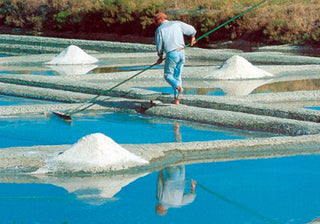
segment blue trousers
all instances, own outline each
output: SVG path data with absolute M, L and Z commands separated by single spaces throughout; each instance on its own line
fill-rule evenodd
M 174 97 L 177 99 L 178 95 L 177 87 L 180 86 L 182 87 L 182 80 L 181 78 L 183 67 L 185 60 L 185 55 L 184 50 L 175 50 L 167 53 L 166 56 L 165 64 L 164 69 L 164 77 L 167 82 L 171 85 L 174 90 Z

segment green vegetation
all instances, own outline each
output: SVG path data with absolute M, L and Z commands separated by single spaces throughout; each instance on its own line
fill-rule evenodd
M 108 33 L 136 35 L 152 37 L 155 30 L 152 18 L 157 11 L 167 11 L 170 20 L 180 20 L 194 25 L 201 35 L 236 15 L 247 8 L 259 2 L 259 0 L 147 0 L 23 0 L 0 0 L 0 26 L 4 26 L 32 31 L 34 35 L 42 35 L 49 31 L 60 32 L 70 31 L 74 33 Z M 320 30 L 320 0 L 269 0 L 257 8 L 231 23 L 209 37 L 206 41 L 232 40 L 241 39 L 269 44 L 291 43 L 300 44 L 319 44 Z

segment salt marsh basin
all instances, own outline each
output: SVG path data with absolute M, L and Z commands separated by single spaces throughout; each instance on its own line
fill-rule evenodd
M 88 117 L 95 118 L 103 114 L 123 113 L 134 116 L 149 117 L 157 122 L 169 124 L 172 128 L 162 130 L 170 135 L 159 142 L 148 141 L 148 137 L 140 141 L 144 133 L 133 138 L 137 141 L 126 141 L 121 133 L 122 139 L 118 141 L 123 147 L 149 161 L 149 165 L 139 166 L 134 169 L 103 173 L 102 177 L 134 176 L 137 180 L 146 173 L 153 173 L 148 178 L 155 179 L 158 170 L 168 166 L 186 165 L 187 178 L 197 178 L 188 175 L 188 167 L 199 163 L 216 164 L 231 164 L 227 162 L 253 161 L 258 162 L 270 157 L 270 161 L 282 161 L 280 157 L 289 158 L 312 158 L 302 156 L 308 154 L 312 156 L 319 154 L 319 111 L 304 108 L 319 106 L 319 92 L 317 86 L 320 58 L 272 51 L 243 52 L 235 50 L 188 48 L 186 52 L 187 58 L 184 76 L 184 88 L 212 88 L 220 89 L 225 94 L 212 96 L 193 93 L 184 94 L 181 106 L 170 105 L 173 95 L 163 94 L 162 88 L 166 88 L 167 84 L 163 80 L 162 67 L 149 70 L 97 100 L 95 105 L 86 112 L 75 115 L 75 120 Z M 90 44 L 80 45 L 86 41 L 10 36 L 17 39 L 18 46 L 11 49 L 25 49 L 31 51 L 14 56 L 0 58 L 0 69 L 3 71 L 0 76 L 0 91 L 7 96 L 15 96 L 21 98 L 36 99 L 43 103 L 5 103 L 0 108 L 1 119 L 6 121 L 36 117 L 40 120 L 49 120 L 54 123 L 61 122 L 51 116 L 51 111 L 58 110 L 63 111 L 72 108 L 89 99 L 136 73 L 134 70 L 114 69 L 148 65 L 154 63 L 156 57 L 153 45 L 141 45 L 100 42 L 106 48 L 96 49 L 90 48 Z M 21 133 L 10 144 L 2 147 L 0 165 L 4 183 L 57 183 L 65 180 L 57 174 L 56 181 L 30 177 L 29 173 L 43 165 L 48 157 L 54 156 L 68 149 L 76 140 L 62 142 L 46 141 L 47 137 L 38 145 L 17 144 Z M 203 79 L 207 74 L 219 68 L 220 64 L 234 54 L 240 55 L 259 67 L 275 75 L 274 77 L 254 80 L 221 80 Z M 46 66 L 44 62 L 48 61 L 71 42 L 78 45 L 92 55 L 98 58 L 99 62 L 85 74 L 68 73 L 70 69 L 62 73 Z M 232 133 L 250 133 L 252 137 L 243 139 L 209 138 L 194 137 L 185 142 L 184 122 L 189 122 L 187 126 L 196 129 L 207 127 L 207 132 L 212 132 L 213 127 L 228 130 Z M 303 218 L 296 217 L 293 223 L 308 222 L 317 219 L 317 211 L 315 209 Z M 182 126 L 182 142 L 177 142 L 174 138 L 174 124 L 178 121 Z M 36 40 L 54 42 L 56 46 L 41 47 L 41 52 L 34 54 L 31 50 L 40 45 Z M 297 86 L 293 89 L 287 88 L 294 82 L 303 83 L 303 79 L 313 84 L 313 89 Z M 292 214 L 288 214 L 285 218 L 279 218 L 281 222 L 287 222 Z M 257 220 L 252 223 L 268 223 L 268 219 Z M 33 40 L 32 48 L 24 44 L 28 40 Z M 74 183 L 79 183 L 78 174 L 74 174 Z M 149 108 L 150 101 L 151 97 L 155 105 Z M 239 222 L 242 223 L 250 219 L 246 217 Z M 142 115 L 141 108 L 148 108 Z M 264 89 L 257 94 L 253 90 Z M 183 220 L 171 217 L 171 221 Z M 172 216 L 176 214 L 177 210 L 172 210 Z M 28 219 L 24 216 L 17 221 Z M 226 219 L 218 223 L 228 223 Z M 91 181 L 96 187 L 98 182 Z M 54 128 L 51 135 L 55 137 Z M 98 43 L 87 41 L 93 45 Z M 155 222 L 163 223 L 163 219 Z M 90 132 L 98 131 L 91 128 Z M 279 216 L 271 215 L 273 219 Z M 10 54 L 8 48 L 5 53 Z M 281 88 L 274 88 L 280 84 Z M 199 184 L 203 182 L 200 177 Z M 206 205 L 202 203 L 199 208 Z M 315 208 L 320 208 L 315 203 Z M 115 134 L 114 139 L 118 138 Z

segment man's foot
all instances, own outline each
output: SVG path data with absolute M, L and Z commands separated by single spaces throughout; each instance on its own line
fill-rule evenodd
M 181 99 L 182 97 L 183 88 L 180 86 L 177 87 L 178 94 L 177 99 Z
M 170 103 L 177 105 L 181 104 L 180 103 L 178 98 L 176 98 Z

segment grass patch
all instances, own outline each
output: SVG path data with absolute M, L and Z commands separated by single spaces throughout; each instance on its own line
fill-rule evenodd
M 153 15 L 159 11 L 167 11 L 170 20 L 181 20 L 195 26 L 200 35 L 219 25 L 249 7 L 260 1 L 238 0 L 136 0 L 21 0 L 1 0 L 0 5 L 0 24 L 14 28 L 30 30 L 35 35 L 41 35 L 47 31 L 81 33 L 113 33 L 121 35 L 138 35 L 152 37 L 156 28 L 153 23 Z M 286 43 L 301 44 L 319 44 L 320 30 L 320 0 L 268 0 L 268 1 L 218 31 L 206 39 L 207 42 L 216 41 L 242 39 L 269 44 L 282 44 Z

